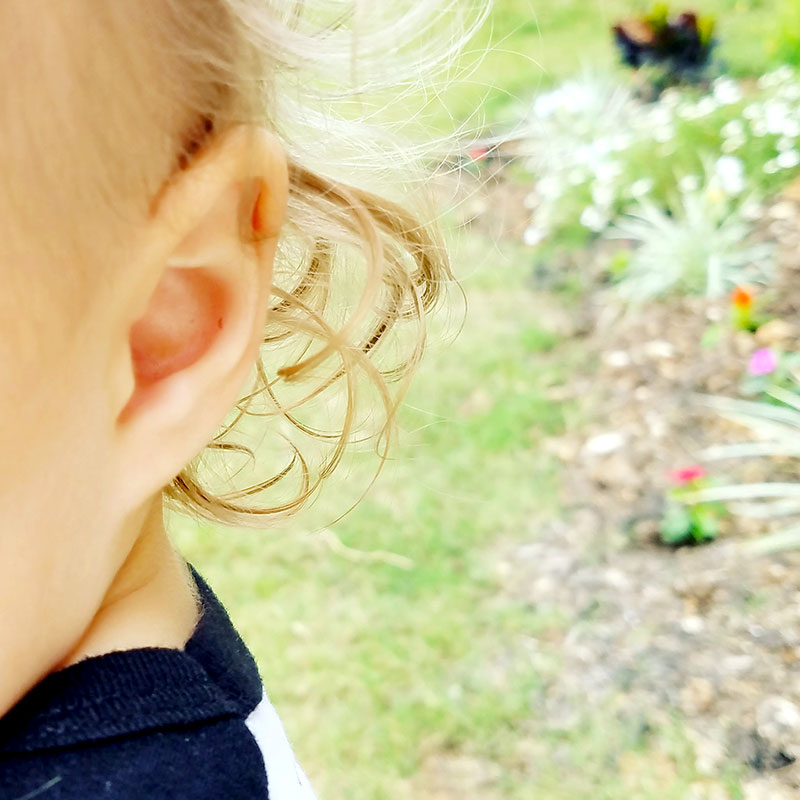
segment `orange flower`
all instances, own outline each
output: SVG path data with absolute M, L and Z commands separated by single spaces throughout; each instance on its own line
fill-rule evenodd
M 733 291 L 731 295 L 731 303 L 737 308 L 743 310 L 748 310 L 752 308 L 754 300 L 754 294 L 749 288 L 741 286 L 737 286 Z

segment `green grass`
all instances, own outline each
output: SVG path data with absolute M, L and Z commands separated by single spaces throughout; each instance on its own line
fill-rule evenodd
M 375 464 L 364 456 L 355 457 L 301 522 L 278 532 L 219 530 L 175 517 L 178 544 L 220 595 L 257 658 L 265 681 L 322 796 L 371 799 L 414 797 L 409 781 L 427 752 L 444 748 L 499 757 L 513 745 L 516 726 L 527 719 L 542 677 L 530 669 L 524 641 L 561 624 L 552 611 L 537 612 L 499 594 L 492 556 L 496 536 L 528 538 L 534 521 L 555 510 L 556 468 L 536 447 L 540 438 L 563 430 L 572 411 L 547 399 L 546 387 L 562 379 L 569 360 L 543 358 L 540 351 L 553 349 L 553 333 L 517 323 L 530 313 L 532 299 L 515 268 L 516 253 L 471 253 L 468 261 L 481 264 L 463 283 L 469 293 L 474 283 L 466 325 L 454 344 L 435 344 L 401 417 L 402 443 L 367 499 L 336 526 L 336 534 L 349 549 L 391 552 L 411 560 L 411 567 L 353 561 L 330 551 L 315 529 L 337 514 L 349 484 L 362 486 Z
M 459 65 L 464 78 L 428 107 L 428 115 L 437 129 L 448 130 L 453 120 L 459 124 L 471 119 L 468 127 L 481 127 L 482 123 L 508 125 L 516 120 L 533 94 L 577 73 L 582 69 L 620 71 L 610 29 L 614 22 L 650 7 L 650 0 L 494 0 L 494 10 L 489 21 L 470 44 Z M 689 7 L 718 18 L 719 55 L 734 75 L 757 75 L 774 63 L 772 42 L 777 25 L 767 0 L 700 0 L 696 2 L 674 3 L 675 9 Z

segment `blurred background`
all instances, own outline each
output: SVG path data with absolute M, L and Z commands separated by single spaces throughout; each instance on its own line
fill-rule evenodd
M 429 351 L 400 415 L 401 441 L 364 502 L 333 526 L 339 490 L 328 491 L 312 509 L 272 533 L 217 528 L 176 516 L 172 522 L 178 545 L 214 588 L 257 659 L 266 686 L 321 800 L 583 800 L 774 800 L 800 796 L 800 493 L 795 459 L 800 456 L 800 4 L 795 0 L 711 0 L 664 3 L 627 0 L 497 0 L 486 23 L 453 68 L 451 85 L 428 102 L 419 122 L 438 134 L 460 125 L 459 144 L 439 159 L 436 182 L 457 276 L 467 296 L 431 322 Z M 375 469 L 363 454 L 331 480 L 344 491 Z

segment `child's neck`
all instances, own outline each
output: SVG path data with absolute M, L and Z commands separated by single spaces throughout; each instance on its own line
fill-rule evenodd
M 99 608 L 76 647 L 55 669 L 61 669 L 88 657 L 113 651 L 147 647 L 162 647 L 182 649 L 194 630 L 199 618 L 199 609 L 193 581 L 185 562 L 173 548 L 164 527 L 160 496 L 150 509 L 140 534 L 124 563 L 113 579 Z

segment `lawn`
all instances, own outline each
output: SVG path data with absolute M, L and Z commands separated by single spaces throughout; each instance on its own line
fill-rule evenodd
M 593 71 L 618 69 L 616 55 L 608 31 L 615 21 L 646 9 L 651 5 L 649 0 L 495 0 L 492 17 L 463 55 L 460 66 L 462 79 L 428 108 L 434 126 L 447 130 L 452 120 L 479 128 L 484 121 L 490 126 L 511 124 L 533 92 L 586 69 Z M 770 44 L 776 25 L 768 0 L 704 0 L 688 5 L 718 17 L 718 31 L 721 42 L 719 55 L 733 75 L 759 74 L 772 60 Z
M 445 343 L 446 332 L 433 331 L 434 344 L 401 417 L 402 442 L 366 501 L 334 527 L 336 535 L 348 549 L 394 553 L 410 563 L 363 562 L 331 551 L 316 529 L 341 510 L 341 496 L 349 494 L 348 484 L 362 486 L 375 465 L 372 458 L 355 459 L 309 512 L 286 530 L 275 532 L 223 530 L 174 519 L 178 540 L 186 554 L 229 606 L 232 617 L 256 656 L 267 686 L 322 798 L 418 797 L 411 779 L 426 756 L 453 749 L 500 761 L 515 748 L 517 727 L 527 719 L 540 677 L 529 668 L 525 641 L 558 625 L 559 620 L 499 597 L 492 553 L 496 538 L 524 535 L 554 507 L 555 466 L 536 446 L 541 436 L 563 430 L 572 411 L 547 399 L 547 388 L 558 383 L 568 365 L 566 350 L 557 361 L 539 348 L 550 349 L 552 338 L 528 322 L 531 299 L 523 286 L 516 251 L 476 250 L 476 242 L 466 241 L 462 261 L 476 266 L 462 280 L 469 297 L 468 321 L 455 342 Z M 457 302 L 452 309 L 455 316 L 464 311 Z
M 412 800 L 459 797 L 477 786 L 488 800 L 614 798 L 681 799 L 697 776 L 691 768 L 659 774 L 657 761 L 665 752 L 681 764 L 687 745 L 678 721 L 656 741 L 594 710 L 569 736 L 537 738 L 531 723 L 544 685 L 559 668 L 558 645 L 564 623 L 554 610 L 522 602 L 503 590 L 499 549 L 535 539 L 537 527 L 557 512 L 558 466 L 542 445 L 543 439 L 580 426 L 585 410 L 554 391 L 572 372 L 589 369 L 579 341 L 563 340 L 549 326 L 540 304 L 550 302 L 568 311 L 575 295 L 567 288 L 544 297 L 530 286 L 530 254 L 521 244 L 452 231 L 454 262 L 468 300 L 463 330 L 452 338 L 464 311 L 457 298 L 432 324 L 430 349 L 400 417 L 402 439 L 369 496 L 329 532 L 326 525 L 363 486 L 375 464 L 366 452 L 354 454 L 311 509 L 275 531 L 239 531 L 173 517 L 175 541 L 219 595 L 257 660 L 267 688 L 321 800 Z M 607 30 L 611 21 L 642 6 L 620 0 L 497 0 L 490 22 L 461 63 L 471 78 L 428 109 L 434 127 L 469 119 L 477 107 L 492 126 L 507 123 L 532 93 L 582 68 L 616 68 Z M 767 3 L 708 0 L 701 8 L 720 14 L 721 54 L 736 73 L 756 72 L 769 62 Z M 731 798 L 739 796 L 731 776 Z

